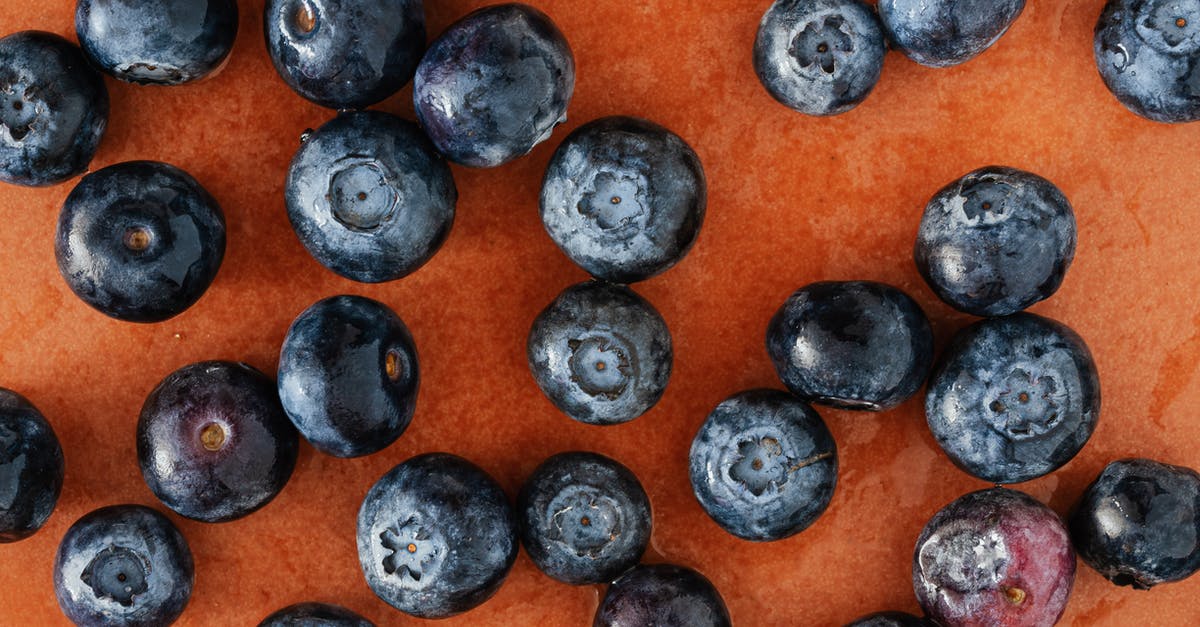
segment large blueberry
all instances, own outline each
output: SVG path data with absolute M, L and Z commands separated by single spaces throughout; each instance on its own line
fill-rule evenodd
M 732 622 L 722 597 L 710 581 L 699 573 L 689 568 L 668 564 L 638 565 L 610 585 L 598 609 L 593 622 L 593 627 L 635 627 L 640 626 L 671 627 L 730 627 Z
M 556 125 L 564 121 L 575 83 L 575 61 L 565 37 L 547 15 L 531 6 L 513 3 L 486 7 L 472 12 L 450 26 L 430 47 L 418 66 L 414 80 L 414 102 L 417 116 L 437 149 L 453 162 L 474 167 L 494 167 L 529 153 L 534 146 L 548 138 Z
M 301 96 L 321 106 L 337 109 L 360 109 L 383 100 L 396 92 L 411 79 L 425 47 L 425 20 L 422 0 L 267 0 L 264 9 L 264 28 L 268 51 L 277 72 L 289 86 Z
M 357 524 L 357 545 L 361 568 L 368 585 L 383 600 L 409 615 L 424 618 L 442 618 L 468 611 L 490 598 L 499 588 L 515 560 L 519 546 L 515 516 L 506 495 L 492 477 L 468 460 L 442 452 L 417 456 L 393 468 L 370 489 L 360 509 Z
M 64 456 L 57 437 L 51 426 L 37 409 L 24 396 L 0 387 L 0 544 L 19 541 L 37 532 L 47 520 L 57 504 L 64 478 Z
M 919 305 L 903 292 L 885 284 L 863 281 L 813 283 L 794 292 L 772 318 L 768 326 L 766 342 L 768 352 L 778 374 L 792 393 L 816 403 L 851 409 L 878 411 L 892 408 L 912 396 L 922 385 L 932 364 L 933 340 L 931 327 Z
M 943 188 L 929 201 L 921 221 L 914 250 L 914 258 L 919 271 L 937 295 L 955 309 L 978 316 L 1002 316 L 1018 312 L 1053 295 L 1058 290 L 1073 259 L 1076 247 L 1076 222 L 1070 203 L 1055 185 L 1042 177 L 1013 168 L 992 166 L 973 171 Z
M 934 627 L 934 625 L 922 618 L 903 612 L 886 611 L 863 616 L 848 624 L 844 627 Z
M 228 362 L 210 361 L 185 366 L 168 376 L 151 392 L 142 409 L 137 426 L 137 452 L 142 474 L 151 491 L 167 506 L 185 517 L 207 522 L 223 522 L 243 517 L 269 503 L 282 489 L 292 474 L 298 454 L 298 435 L 281 407 L 274 380 L 247 365 Z
M 770 541 L 789 537 L 806 529 L 826 510 L 834 494 L 838 472 L 838 459 L 835 441 L 820 416 L 805 403 L 782 391 L 759 389 L 739 393 L 720 403 L 710 414 L 693 440 L 690 452 L 689 474 L 695 495 L 704 509 L 723 529 L 740 538 L 755 541 Z
M 958 467 L 979 479 L 1002 484 L 1018 483 L 1042 476 L 1068 463 L 1087 442 L 1096 426 L 1100 409 L 1100 386 L 1096 366 L 1084 341 L 1067 326 L 1049 319 L 1025 313 L 1007 317 L 980 321 L 958 332 L 945 350 L 930 379 L 925 404 L 927 422 L 937 442 Z
M 946 67 L 960 64 L 977 56 L 990 47 L 1003 35 L 1022 12 L 1026 0 L 879 0 L 878 10 L 886 33 L 893 46 L 918 63 L 933 67 Z
M 276 611 L 259 623 L 258 627 L 375 627 L 374 623 L 354 612 L 340 606 L 314 602 L 306 602 L 292 605 Z
M 649 543 L 652 522 L 649 499 L 637 478 L 629 469 L 612 459 L 598 454 L 585 452 L 568 452 L 556 455 L 543 462 L 530 476 L 518 495 L 516 511 L 519 521 L 521 538 L 531 559 L 544 573 L 557 580 L 576 585 L 610 582 L 639 562 Z
M 185 539 L 167 517 L 154 510 L 138 505 L 117 505 L 100 508 L 85 515 L 70 527 L 61 541 L 55 558 L 53 579 L 58 603 L 67 618 L 81 626 L 161 627 L 172 624 L 182 613 L 190 598 L 194 580 L 193 558 Z
M 100 69 L 121 80 L 145 84 L 178 85 L 208 76 L 220 69 L 231 52 L 238 29 L 238 10 L 236 0 L 78 0 L 75 15 L 76 34 L 86 55 Z
M 573 131 L 556 150 L 544 176 L 540 200 L 541 217 L 548 233 L 565 255 L 598 279 L 621 283 L 639 281 L 661 273 L 679 262 L 694 244 L 706 212 L 707 196 L 705 176 L 698 156 L 687 143 L 667 129 L 644 119 L 618 116 L 595 120 Z
M 1073 543 L 1081 558 L 1113 583 L 1147 589 L 1158 584 L 1183 580 L 1200 570 L 1200 474 L 1189 468 L 1166 464 L 1146 459 L 1124 459 L 1109 463 L 1081 497 L 1070 518 L 1070 531 Z
M 0 38 L 0 181 L 24 186 L 42 186 L 60 183 L 86 171 L 97 149 L 106 128 L 109 112 L 109 96 L 101 75 L 90 67 L 79 48 L 58 35 L 37 31 L 23 31 Z
M 1140 116 L 1156 121 L 1174 123 L 1200 120 L 1200 0 L 1107 0 L 1096 26 L 1094 41 L 1094 56 L 1100 75 L 1108 88 L 1124 106 Z
M 864 101 L 878 83 L 882 70 L 886 48 L 883 32 L 875 9 L 860 0 L 776 0 L 761 19 L 754 47 L 754 68 L 762 84 L 775 99 L 793 109 L 810 115 L 823 116 L 844 113 Z
M 590 424 L 609 425 L 627 422 L 638 417 L 655 405 L 664 393 L 673 365 L 672 340 L 665 321 L 650 303 L 626 287 L 591 281 L 572 286 L 563 291 L 534 321 L 527 342 L 527 357 L 535 380 L 545 395 L 561 410 L 574 420 Z
M 411 334 L 401 319 L 386 305 L 364 297 L 345 295 L 323 299 L 306 309 L 290 326 L 282 347 L 278 371 L 278 389 L 283 408 L 304 437 L 321 452 L 340 457 L 355 457 L 374 453 L 387 447 L 403 433 L 412 419 L 419 383 L 417 352 Z
M 176 167 L 161 162 L 135 161 L 110 166 L 84 177 L 66 199 L 58 220 L 55 249 L 59 271 L 72 291 L 86 303 L 109 317 L 134 322 L 159 322 L 178 315 L 198 301 L 214 279 L 225 255 L 226 226 L 220 205 L 194 178 Z
M 320 263 L 343 277 L 362 282 L 377 283 L 404 277 L 425 264 L 444 243 L 454 220 L 457 192 L 449 167 L 415 124 L 386 113 L 368 111 L 342 113 L 308 136 L 291 162 L 284 193 L 290 221 L 301 242 Z

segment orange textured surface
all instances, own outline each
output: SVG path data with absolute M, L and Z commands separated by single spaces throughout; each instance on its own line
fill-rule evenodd
M 1163 126 L 1132 116 L 1104 89 L 1092 62 L 1091 33 L 1103 0 L 1035 0 L 999 45 L 967 65 L 929 70 L 891 52 L 879 87 L 863 106 L 836 119 L 808 119 L 773 102 L 754 77 L 750 52 L 757 24 L 770 1 L 536 0 L 569 37 L 578 61 L 578 82 L 569 122 L 529 156 L 496 170 L 453 170 L 461 193 L 456 224 L 446 245 L 430 264 L 406 280 L 372 287 L 333 276 L 305 253 L 288 224 L 281 197 L 285 171 L 301 132 L 332 116 L 288 91 L 265 55 L 260 0 L 246 0 L 236 52 L 222 74 L 205 83 L 177 88 L 138 87 L 109 80 L 113 117 L 93 169 L 131 159 L 167 160 L 194 174 L 223 204 L 229 226 L 228 256 L 213 287 L 193 309 L 164 324 L 141 326 L 112 321 L 76 300 L 56 272 L 52 244 L 57 212 L 72 183 L 48 189 L 0 188 L 0 384 L 28 395 L 58 430 L 67 458 L 66 489 L 46 528 L 29 540 L 0 547 L 0 626 L 64 624 L 54 598 L 50 573 L 56 544 L 73 521 L 97 506 L 130 501 L 160 507 L 138 473 L 133 431 L 144 397 L 162 377 L 186 363 L 213 358 L 244 360 L 270 373 L 292 317 L 321 297 L 341 293 L 365 294 L 391 305 L 416 336 L 424 375 L 414 424 L 395 445 L 367 459 L 343 460 L 318 455 L 305 443 L 292 481 L 271 505 L 244 520 L 212 526 L 175 517 L 196 556 L 196 586 L 181 625 L 249 625 L 283 605 L 310 599 L 341 603 L 384 625 L 417 624 L 374 597 L 359 572 L 354 539 L 355 516 L 363 494 L 387 469 L 416 453 L 442 449 L 466 456 L 490 471 L 512 496 L 539 461 L 562 450 L 591 449 L 617 458 L 638 473 L 655 507 L 652 559 L 698 567 L 721 589 L 737 625 L 835 625 L 883 608 L 917 611 L 909 579 L 912 545 L 927 518 L 951 499 L 984 485 L 953 468 L 928 434 L 918 398 L 882 416 L 821 409 L 840 447 L 842 473 L 832 507 L 811 529 L 786 541 L 754 545 L 723 534 L 694 501 L 686 473 L 687 450 L 705 415 L 723 398 L 746 387 L 779 386 L 762 339 L 768 318 L 794 288 L 822 278 L 890 281 L 913 295 L 931 315 L 940 346 L 968 319 L 938 302 L 916 273 L 910 254 L 921 210 L 935 190 L 966 171 L 991 163 L 1027 168 L 1056 182 L 1075 205 L 1080 230 L 1078 255 L 1059 294 L 1033 310 L 1067 322 L 1089 342 L 1101 371 L 1104 399 L 1100 428 L 1077 459 L 1053 475 L 1019 486 L 1063 514 L 1107 461 L 1131 454 L 1200 467 L 1200 358 L 1200 270 L 1196 252 L 1199 125 Z M 674 376 L 660 405 L 623 427 L 599 428 L 575 423 L 558 413 L 534 386 L 523 346 L 531 320 L 561 289 L 586 277 L 554 247 L 537 218 L 537 195 L 543 168 L 567 130 L 596 117 L 621 113 L 647 117 L 674 129 L 696 148 L 709 174 L 710 209 L 697 246 L 678 267 L 637 287 L 668 319 L 677 348 Z M 1082 564 L 1063 625 L 1195 625 L 1200 618 L 1200 578 L 1142 593 L 1113 586 Z M 442 625 L 589 625 L 601 589 L 571 587 L 548 580 L 522 553 L 501 592 L 483 606 Z M 39 28 L 74 38 L 71 0 L 5 0 L 0 6 L 0 33 Z M 431 35 L 484 2 L 428 0 Z M 412 118 L 408 89 L 377 107 Z

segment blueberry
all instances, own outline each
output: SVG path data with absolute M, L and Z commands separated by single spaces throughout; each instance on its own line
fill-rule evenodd
M 921 274 L 939 297 L 955 309 L 978 316 L 1002 316 L 1018 312 L 1053 295 L 1059 288 L 1074 256 L 1077 238 L 1075 217 L 1070 203 L 1055 185 L 1042 177 L 1012 168 L 992 166 L 973 171 L 944 187 L 929 201 L 922 218 L 914 250 L 914 259 Z
M 86 171 L 96 151 L 106 128 L 109 112 L 109 96 L 101 75 L 89 67 L 79 47 L 57 35 L 38 31 L 24 31 L 0 38 L 0 181 L 25 186 L 44 186 L 60 183 Z
M 639 281 L 668 270 L 685 256 L 694 243 L 704 218 L 707 201 L 706 180 L 699 158 L 687 143 L 669 130 L 646 120 L 621 116 L 598 119 L 575 130 L 558 146 L 544 176 L 540 201 L 541 216 L 547 232 L 569 258 L 598 279 L 621 283 Z
M 248 365 L 216 361 L 195 363 L 173 372 L 152 391 L 142 408 L 137 427 L 137 452 L 142 474 L 151 491 L 167 506 L 182 516 L 206 522 L 222 522 L 241 518 L 269 503 L 283 488 L 294 470 L 298 449 L 298 434 L 281 408 L 274 381 Z
M 54 587 L 59 605 L 68 619 L 80 626 L 159 627 L 171 624 L 181 615 L 191 595 L 194 579 L 193 558 L 184 537 L 170 520 L 156 511 L 139 505 L 117 505 L 100 508 L 85 515 L 68 529 L 59 546 L 54 563 Z
M 1021 13 L 1026 0 L 879 0 L 878 10 L 886 33 L 893 46 L 918 63 L 932 67 L 947 67 L 963 63 L 977 56 L 993 45 L 1008 29 Z
M 42 527 L 56 506 L 64 480 L 64 462 L 63 453 L 56 435 L 51 426 L 37 409 L 24 396 L 0 387 L 0 544 L 16 542 L 32 535 Z
M 664 393 L 673 365 L 672 340 L 665 321 L 653 306 L 629 288 L 592 281 L 578 284 L 565 289 L 534 321 L 528 338 L 527 357 L 535 380 L 545 395 L 561 410 L 574 420 L 595 425 L 613 425 L 633 420 L 653 407 Z
M 595 453 L 569 452 L 556 455 L 543 462 L 531 475 L 519 492 L 516 509 L 522 541 L 531 559 L 547 575 L 562 582 L 578 585 L 610 582 L 639 562 L 648 545 L 651 532 L 651 512 L 649 499 L 637 478 L 629 469 L 612 459 Z
M 593 627 L 635 627 L 640 626 L 671 627 L 730 627 L 732 622 L 722 597 L 709 580 L 698 572 L 685 567 L 667 564 L 637 566 L 615 581 L 608 589 L 598 609 L 593 622 Z
M 1064 324 L 1031 314 L 1018 314 L 1008 317 L 980 321 L 958 332 L 945 350 L 930 379 L 925 406 L 927 421 L 937 442 L 957 466 L 969 474 L 989 482 L 1004 484 L 1024 482 L 1044 475 L 1068 463 L 1086 443 L 1095 429 L 1100 409 L 1099 378 L 1091 354 L 1081 338 Z
M 402 320 L 384 304 L 364 297 L 344 295 L 323 299 L 305 310 L 292 324 L 283 343 L 278 370 L 278 388 L 283 408 L 304 437 L 321 452 L 340 457 L 356 457 L 374 453 L 387 447 L 403 433 L 412 419 L 419 383 L 418 359 L 412 336 Z
M 1200 474 L 1189 468 L 1166 464 L 1146 459 L 1125 459 L 1109 463 L 1081 497 L 1070 519 L 1070 531 L 1074 546 L 1083 560 L 1112 582 L 1140 589 L 1148 589 L 1158 584 L 1184 580 L 1200 570 Z
M 76 32 L 82 48 L 91 62 L 103 71 L 121 80 L 142 84 L 179 85 L 211 75 L 221 68 L 231 52 L 238 29 L 238 10 L 236 0 L 77 0 L 75 17 Z
M 264 9 L 264 28 L 268 52 L 279 75 L 299 95 L 321 106 L 337 109 L 360 109 L 381 101 L 395 93 L 411 79 L 423 52 L 426 37 L 423 4 L 422 0 L 267 0 Z
M 301 242 L 320 263 L 340 275 L 361 282 L 377 283 L 400 278 L 414 272 L 434 255 L 448 236 L 454 219 L 457 191 L 449 168 L 415 124 L 386 113 L 367 111 L 342 113 L 309 136 L 291 162 L 285 192 L 289 218 Z
M 176 167 L 160 162 L 136 161 L 110 166 L 84 177 L 68 196 L 59 216 L 54 247 L 59 270 L 73 292 L 89 305 L 109 317 L 132 322 L 159 322 L 178 315 L 197 302 L 215 278 L 225 253 L 226 228 L 222 210 L 213 197 L 191 176 Z
M 740 538 L 755 541 L 772 541 L 792 536 L 809 527 L 828 508 L 837 482 L 838 466 L 836 444 L 820 416 L 805 403 L 781 391 L 759 389 L 739 393 L 720 403 L 710 414 L 693 440 L 690 453 L 689 473 L 693 490 L 702 507 L 724 530 Z
M 754 68 L 762 84 L 775 99 L 792 109 L 814 116 L 835 115 L 849 111 L 864 101 L 878 83 L 882 70 L 886 47 L 882 27 L 874 8 L 860 0 L 775 0 L 761 20 L 754 47 Z
M 372 487 L 365 498 L 358 515 L 357 541 L 360 564 L 368 585 L 383 600 L 407 614 L 422 618 L 445 618 L 473 609 L 495 594 L 514 562 L 519 548 L 515 515 L 504 492 L 490 475 L 466 459 L 443 453 L 419 455 L 393 468 Z
M 565 37 L 547 15 L 530 6 L 516 3 L 490 6 L 472 12 L 447 28 L 431 45 L 418 66 L 414 80 L 414 105 L 420 122 L 438 150 L 453 162 L 474 167 L 494 167 L 529 153 L 533 147 L 548 138 L 556 125 L 566 120 L 566 113 L 575 85 L 575 61 Z
M 896 612 L 888 611 L 863 616 L 848 624 L 844 627 L 936 627 L 924 619 L 904 612 Z
M 307 602 L 292 605 L 277 611 L 265 618 L 257 627 L 375 627 L 374 623 L 354 612 L 340 606 L 322 603 Z
M 895 407 L 916 393 L 926 378 L 932 363 L 933 340 L 931 327 L 919 305 L 903 292 L 885 284 L 863 281 L 813 283 L 794 292 L 772 318 L 767 331 L 767 350 L 781 379 L 791 392 L 812 402 L 850 409 L 878 411 Z
M 1076 565 L 1074 552 L 1062 521 L 1055 512 L 1023 493 L 1003 488 L 993 488 L 967 494 L 943 508 L 927 523 L 917 542 L 913 557 L 912 580 L 918 600 L 931 619 L 943 627 L 974 625 L 1053 625 L 1063 613 L 1074 581 Z
M 1105 84 L 1123 105 L 1136 114 L 1154 121 L 1174 123 L 1200 120 L 1200 74 L 1197 69 L 1200 64 L 1200 3 L 1195 0 L 1107 0 L 1095 29 L 1094 54 L 1099 72 Z

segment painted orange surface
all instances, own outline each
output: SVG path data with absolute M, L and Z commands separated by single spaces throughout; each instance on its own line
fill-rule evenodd
M 99 505 L 128 502 L 159 506 L 137 470 L 133 430 L 144 397 L 162 377 L 186 363 L 214 358 L 243 360 L 274 373 L 281 341 L 292 318 L 318 298 L 339 293 L 367 294 L 394 307 L 416 335 L 424 377 L 414 424 L 394 446 L 364 459 L 322 457 L 304 444 L 293 479 L 274 503 L 244 520 L 211 526 L 174 517 L 196 557 L 196 588 L 181 625 L 251 625 L 276 608 L 306 599 L 342 603 L 382 625 L 417 624 L 374 597 L 359 572 L 354 540 L 355 514 L 365 491 L 389 468 L 416 453 L 443 450 L 466 456 L 490 471 L 512 496 L 539 461 L 558 451 L 587 448 L 615 457 L 638 473 L 654 504 L 653 560 L 679 562 L 702 570 L 720 588 L 738 626 L 838 625 L 873 610 L 917 610 L 908 577 L 913 543 L 925 521 L 950 499 L 985 486 L 954 468 L 927 433 L 919 398 L 879 416 L 821 409 L 840 446 L 842 474 L 831 509 L 808 531 L 785 541 L 756 545 L 729 537 L 705 516 L 692 495 L 685 468 L 691 439 L 711 407 L 745 387 L 780 386 L 765 354 L 763 334 L 769 317 L 793 289 L 817 279 L 874 279 L 899 285 L 926 307 L 941 346 L 968 319 L 938 302 L 916 273 L 910 254 L 921 209 L 940 186 L 978 166 L 1003 163 L 1040 173 L 1058 184 L 1075 205 L 1080 230 L 1078 256 L 1059 294 L 1033 310 L 1067 322 L 1089 342 L 1101 371 L 1104 399 L 1100 426 L 1084 452 L 1056 474 L 1019 486 L 1064 514 L 1105 462 L 1135 454 L 1200 468 L 1200 313 L 1197 251 L 1200 125 L 1163 126 L 1132 116 L 1105 90 L 1092 63 L 1091 34 L 1102 0 L 1034 0 L 1000 45 L 963 67 L 933 71 L 889 53 L 880 86 L 862 107 L 834 119 L 805 118 L 771 101 L 752 73 L 750 49 L 766 0 L 537 0 L 567 34 L 577 56 L 578 84 L 568 123 L 526 158 L 493 170 L 454 169 L 461 196 L 456 224 L 445 247 L 428 266 L 406 279 L 379 286 L 355 284 L 326 271 L 305 253 L 288 224 L 281 197 L 285 171 L 301 132 L 332 115 L 291 93 L 273 72 L 261 35 L 262 0 L 242 1 L 242 29 L 229 66 L 212 81 L 178 88 L 143 88 L 109 80 L 113 117 L 93 168 L 133 159 L 163 159 L 190 171 L 221 201 L 230 227 L 227 257 L 213 287 L 194 308 L 167 323 L 145 326 L 112 321 L 77 301 L 56 272 L 52 244 L 57 212 L 72 184 L 37 190 L 0 186 L 0 384 L 26 394 L 53 422 L 66 452 L 67 481 L 58 508 L 39 535 L 0 549 L 0 626 L 64 624 L 54 598 L 50 573 L 56 545 L 72 521 Z M 557 412 L 534 385 L 523 354 L 527 330 L 535 315 L 563 288 L 586 277 L 554 247 L 538 221 L 537 196 L 544 165 L 569 128 L 610 113 L 641 115 L 673 128 L 698 150 L 710 180 L 710 210 L 697 246 L 680 266 L 636 288 L 664 313 L 676 343 L 675 373 L 660 405 L 633 423 L 608 429 L 577 424 Z M 1063 625 L 1194 625 L 1200 622 L 1200 578 L 1142 593 L 1115 587 L 1082 564 Z M 500 592 L 484 606 L 441 625 L 589 625 L 601 589 L 561 585 L 541 575 L 523 553 Z M 71 0 L 3 0 L 0 33 L 37 28 L 74 37 Z M 483 1 L 428 0 L 428 21 L 433 34 Z M 409 89 L 377 107 L 412 118 Z

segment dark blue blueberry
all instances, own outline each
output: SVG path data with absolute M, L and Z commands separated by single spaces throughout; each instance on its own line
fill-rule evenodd
M 1174 123 L 1200 120 L 1200 3 L 1195 0 L 1108 0 L 1096 25 L 1094 43 L 1094 55 L 1100 75 L 1108 88 L 1123 105 L 1138 115 L 1155 121 Z
M 545 173 L 540 200 L 541 219 L 549 235 L 570 259 L 597 278 L 619 283 L 637 282 L 665 271 L 682 259 L 693 246 L 706 213 L 707 195 L 705 176 L 698 156 L 687 143 L 667 129 L 647 120 L 619 116 L 599 119 L 574 130 L 558 147 Z
M 936 627 L 924 619 L 904 612 L 886 611 L 863 616 L 848 624 L 844 627 Z
M 151 491 L 169 508 L 186 517 L 206 522 L 223 522 L 243 517 L 267 504 L 281 491 L 293 472 L 298 452 L 298 434 L 281 407 L 274 380 L 245 364 L 212 361 L 187 365 L 168 376 L 150 394 L 142 409 L 137 427 L 137 451 L 142 474 Z
M 732 622 L 722 597 L 709 580 L 698 572 L 685 567 L 667 564 L 639 565 L 615 581 L 608 589 L 598 609 L 593 622 L 593 627 L 730 627 Z
M 992 166 L 976 170 L 947 185 L 929 201 L 921 221 L 913 254 L 918 269 L 936 294 L 946 303 L 963 312 L 986 317 L 1007 315 L 1018 312 L 1053 295 L 1058 289 L 1074 257 L 1076 246 L 1076 222 L 1070 203 L 1055 185 L 1042 177 L 1012 168 Z
M 225 253 L 226 229 L 222 211 L 215 199 L 191 176 L 176 167 L 161 162 L 135 161 L 110 166 L 84 177 L 67 198 L 59 216 L 54 247 L 59 270 L 71 290 L 91 307 L 113 318 L 134 322 L 159 322 L 178 315 L 198 301 L 215 278 Z
M 874 8 L 860 0 L 776 0 L 762 18 L 754 47 L 754 66 L 760 81 L 775 99 L 792 109 L 814 116 L 835 115 L 849 111 L 864 101 L 878 83 L 882 70 L 886 47 L 881 24 Z
M 138 505 L 118 505 L 97 509 L 82 517 L 69 528 L 59 545 L 54 564 L 54 586 L 59 605 L 68 619 L 80 626 L 162 627 L 173 623 L 182 613 L 190 598 L 194 580 L 193 558 L 185 539 L 168 518 L 154 510 Z
M 527 341 L 527 356 L 535 381 L 551 402 L 571 418 L 588 424 L 609 425 L 627 422 L 638 417 L 655 405 L 664 393 L 673 365 L 672 340 L 665 321 L 651 304 L 626 287 L 590 281 L 572 286 L 563 291 L 534 321 Z
M 374 453 L 387 447 L 403 433 L 412 419 L 419 383 L 418 359 L 412 336 L 402 320 L 386 305 L 364 297 L 344 295 L 320 300 L 300 314 L 290 327 L 282 348 L 278 371 L 278 388 L 283 407 L 302 435 L 319 451 L 339 457 L 356 457 Z
M 767 332 L 767 350 L 781 379 L 791 392 L 812 402 L 850 409 L 878 411 L 895 407 L 916 393 L 926 378 L 932 364 L 933 340 L 931 327 L 919 305 L 903 292 L 885 284 L 863 281 L 813 283 L 794 292 L 771 319 Z
M 75 26 L 80 44 L 91 62 L 102 70 L 121 80 L 144 84 L 179 85 L 211 75 L 222 67 L 231 52 L 238 29 L 238 10 L 236 0 L 77 0 Z
M 360 564 L 368 585 L 383 600 L 409 615 L 424 618 L 442 618 L 468 611 L 489 599 L 499 588 L 515 560 L 519 546 L 515 516 L 506 495 L 492 477 L 468 460 L 441 452 L 416 456 L 390 470 L 370 489 L 358 513 L 357 542 Z
M 993 45 L 1008 29 L 1021 13 L 1025 5 L 1025 0 L 879 0 L 878 10 L 886 33 L 893 46 L 918 63 L 932 67 L 947 67 L 963 63 L 977 56 Z
M 354 612 L 340 606 L 314 602 L 307 602 L 292 605 L 275 612 L 259 623 L 258 627 L 375 627 L 374 623 Z
M 1072 513 L 1069 525 L 1073 544 L 1084 561 L 1114 583 L 1145 590 L 1162 583 L 1182 581 L 1200 570 L 1200 474 L 1189 468 L 1166 464 L 1146 459 L 1125 459 L 1111 462 L 1086 490 Z
M 361 282 L 376 283 L 401 278 L 421 267 L 439 250 L 449 233 L 454 219 L 457 192 L 449 167 L 415 124 L 383 112 L 366 111 L 342 113 L 308 136 L 291 162 L 285 192 L 289 218 L 301 242 L 321 264 L 342 276 Z
M 58 35 L 36 31 L 24 31 L 0 38 L 0 181 L 24 186 L 42 186 L 60 183 L 86 171 L 97 149 L 106 128 L 109 112 L 109 97 L 101 75 L 89 66 L 79 48 Z
M 51 426 L 42 415 L 27 399 L 12 391 L 0 387 L 0 544 L 15 542 L 31 536 L 41 528 L 56 506 L 64 480 L 64 462 L 63 453 L 56 435 Z
M 360 109 L 383 100 L 398 91 L 411 79 L 424 50 L 426 37 L 423 4 L 421 0 L 267 0 L 264 9 L 264 26 L 268 52 L 278 73 L 289 86 L 301 96 L 321 106 L 337 109 Z
M 781 391 L 759 389 L 739 393 L 723 401 L 711 412 L 694 439 L 690 451 L 689 473 L 694 493 L 704 510 L 726 531 L 740 538 L 753 541 L 779 540 L 799 533 L 816 521 L 829 505 L 837 483 L 838 463 L 836 444 L 821 417 L 807 404 Z
M 522 541 L 531 559 L 546 575 L 563 582 L 576 585 L 610 582 L 638 563 L 648 546 L 652 525 L 650 503 L 642 486 L 632 471 L 614 460 L 598 454 L 585 452 L 567 452 L 550 457 L 534 471 L 519 493 L 516 507 Z
M 494 167 L 524 155 L 550 136 L 555 126 L 566 120 L 567 107 L 575 88 L 575 61 L 565 37 L 547 15 L 525 4 L 503 4 L 478 9 L 448 27 L 431 45 L 418 66 L 414 80 L 414 105 L 420 122 L 439 151 L 452 161 L 472 167 Z
M 1086 344 L 1076 333 L 1061 323 L 1031 314 L 1020 314 L 981 321 L 958 332 L 945 350 L 930 379 L 925 406 L 927 421 L 935 439 L 954 463 L 969 474 L 989 482 L 1004 484 L 1017 483 L 1043 476 L 1069 462 L 1087 442 L 1096 427 L 1100 409 L 1100 386 L 1097 370 Z

